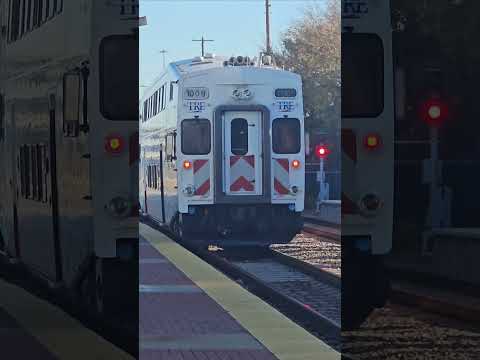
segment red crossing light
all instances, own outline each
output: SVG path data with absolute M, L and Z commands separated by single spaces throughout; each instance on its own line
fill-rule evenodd
M 420 109 L 420 116 L 428 125 L 433 126 L 437 126 L 441 125 L 448 116 L 448 108 L 447 104 L 442 101 L 438 99 L 430 99 L 423 103 Z
M 322 159 L 326 158 L 330 152 L 330 151 L 327 146 L 323 145 L 317 145 L 315 149 L 315 153 L 317 157 L 317 158 Z

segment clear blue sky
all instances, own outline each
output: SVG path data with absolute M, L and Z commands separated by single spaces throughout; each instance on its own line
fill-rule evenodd
M 215 41 L 206 43 L 206 51 L 225 56 L 240 55 L 257 56 L 260 48 L 265 42 L 265 0 L 140 0 L 140 14 L 147 17 L 148 25 L 140 28 L 140 85 L 150 85 L 163 69 L 163 58 L 159 51 L 163 49 L 167 50 L 166 57 L 166 63 L 178 60 L 190 58 L 201 54 L 201 42 L 192 42 L 192 39 L 198 39 L 204 36 Z M 323 5 L 323 0 L 271 0 L 271 32 L 272 44 L 274 48 L 278 47 L 280 35 L 296 20 L 302 17 L 302 9 L 313 4 Z M 141 94 L 144 88 L 140 88 Z

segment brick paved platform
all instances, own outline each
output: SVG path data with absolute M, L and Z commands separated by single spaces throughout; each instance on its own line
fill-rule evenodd
M 231 280 L 159 232 L 141 223 L 140 230 L 140 359 L 197 360 L 299 360 L 340 359 L 338 353 Z
M 133 358 L 87 328 L 57 307 L 32 295 L 23 289 L 0 279 L 0 359 L 28 359 L 43 360 L 66 359 L 78 360 L 91 359 L 110 359 L 129 360 Z

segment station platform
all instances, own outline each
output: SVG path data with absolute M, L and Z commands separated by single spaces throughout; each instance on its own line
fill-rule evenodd
M 140 359 L 145 360 L 153 359 L 237 360 L 319 360 L 340 359 L 340 354 L 296 324 L 266 303 L 161 233 L 145 224 L 140 224 Z
M 71 359 L 75 360 L 94 359 L 121 359 L 129 360 L 133 358 L 84 326 L 57 307 L 32 295 L 23 289 L 0 279 L 0 359 L 33 359 L 38 360 Z

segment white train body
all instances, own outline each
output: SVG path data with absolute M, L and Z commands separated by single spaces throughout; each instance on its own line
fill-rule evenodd
M 225 65 L 226 59 L 211 56 L 173 63 L 146 93 L 141 101 L 141 142 L 140 203 L 143 212 L 161 223 L 186 233 L 220 232 L 224 234 L 237 232 L 240 228 L 253 230 L 257 226 L 263 234 L 283 227 L 277 221 L 283 219 L 289 234 L 296 233 L 300 227 L 300 215 L 303 210 L 305 192 L 304 125 L 301 78 L 296 74 L 263 64 Z
M 390 252 L 392 241 L 394 174 L 394 87 L 392 49 L 392 34 L 390 10 L 390 1 L 378 0 L 359 0 L 355 1 L 343 0 L 342 5 L 342 64 L 342 132 L 342 237 L 358 243 L 360 247 L 367 248 L 371 255 L 381 255 Z
M 0 25 L 6 30 L 0 39 L 0 98 L 3 104 L 0 110 L 0 162 L 3 173 L 0 177 L 0 254 L 23 264 L 31 271 L 56 286 L 79 292 L 88 280 L 94 285 L 88 288 L 106 292 L 119 282 L 114 278 L 122 276 L 121 268 L 113 264 L 122 263 L 129 271 L 137 271 L 138 235 L 138 126 L 136 89 L 130 93 L 123 90 L 137 86 L 138 2 L 129 2 L 128 6 L 104 0 L 54 1 L 32 2 L 0 0 Z M 106 272 L 110 265 L 115 268 L 113 281 Z M 122 286 L 132 285 L 131 294 L 135 293 L 135 284 L 123 282 Z M 104 293 L 98 293 L 95 300 L 102 302 Z M 120 53 L 123 57 L 121 65 L 117 57 Z M 82 293 L 87 298 L 93 295 Z

